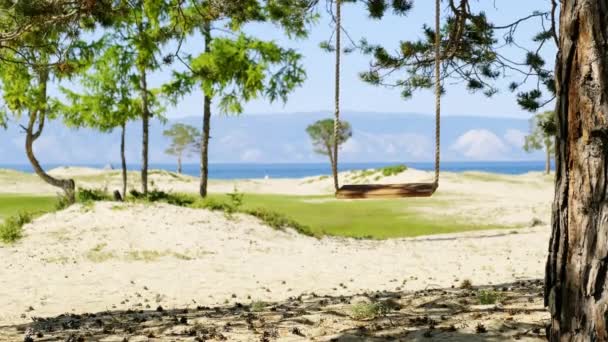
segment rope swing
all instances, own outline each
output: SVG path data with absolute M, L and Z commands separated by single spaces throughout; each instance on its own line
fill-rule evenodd
M 335 95 L 336 103 L 334 125 L 333 150 L 333 163 L 332 168 L 334 172 L 334 181 L 337 189 L 336 194 L 336 198 L 343 199 L 384 198 L 425 197 L 431 197 L 439 186 L 440 170 L 440 141 L 441 93 L 441 44 L 440 31 L 441 27 L 440 16 L 440 0 L 435 0 L 435 56 L 434 60 L 435 64 L 435 149 L 434 172 L 434 181 L 430 183 L 381 184 L 368 184 L 346 185 L 338 187 L 337 171 L 338 159 L 338 137 L 340 125 L 340 65 L 341 7 L 341 0 L 336 0 L 336 82 Z

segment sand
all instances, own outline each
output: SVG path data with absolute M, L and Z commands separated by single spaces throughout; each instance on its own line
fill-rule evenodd
M 165 205 L 98 203 L 91 207 L 76 205 L 60 212 L 44 215 L 25 227 L 25 238 L 15 245 L 0 247 L 0 258 L 5 262 L 0 278 L 0 340 L 22 339 L 26 327 L 45 331 L 46 337 L 72 333 L 92 334 L 108 341 L 131 337 L 130 341 L 147 340 L 146 333 L 164 340 L 189 341 L 212 332 L 210 327 L 223 327 L 220 334 L 229 340 L 330 340 L 335 337 L 346 341 L 382 336 L 416 340 L 429 330 L 435 340 L 509 339 L 516 335 L 524 339 L 538 339 L 547 317 L 539 294 L 541 284 L 533 282 L 517 283 L 524 280 L 542 279 L 549 235 L 549 213 L 552 180 L 541 175 L 501 176 L 474 173 L 460 174 L 446 173 L 436 199 L 448 202 L 443 215 L 458 215 L 493 224 L 520 224 L 523 228 L 516 230 L 493 230 L 414 238 L 377 241 L 330 238 L 317 239 L 300 235 L 293 231 L 276 231 L 254 218 Z M 256 180 L 212 182 L 211 191 L 231 191 L 236 184 L 243 192 L 302 194 L 326 194 L 331 192 L 331 180 L 318 177 L 304 179 Z M 137 327 L 104 332 L 103 324 L 95 328 L 84 324 L 92 317 L 64 316 L 48 322 L 25 325 L 35 317 L 55 317 L 61 314 L 101 313 L 103 323 L 123 319 L 133 323 L 138 310 L 145 310 L 146 320 L 170 320 L 179 313 L 190 321 L 187 325 L 169 324 L 164 328 L 137 323 Z M 373 320 L 359 320 L 352 317 L 352 305 L 360 299 L 376 301 L 392 297 L 400 303 L 401 309 Z M 478 306 L 478 290 L 451 290 L 465 280 L 506 293 L 504 305 Z M 196 189 L 196 178 L 160 173 L 152 176 L 158 188 L 177 191 Z M 113 173 L 77 169 L 55 169 L 52 174 L 89 178 L 88 186 L 113 185 Z M 377 180 L 388 183 L 429 178 L 429 173 L 411 170 L 398 175 Z M 21 193 L 45 187 L 30 178 L 14 188 Z M 251 318 L 249 305 L 256 300 L 270 303 Z M 65 319 L 78 320 L 80 329 L 65 328 Z M 352 173 L 340 175 L 352 181 L 367 181 Z M 436 323 L 412 321 L 413 317 L 431 317 Z M 165 310 L 178 310 L 165 317 L 156 310 L 159 305 Z M 242 323 L 226 331 L 225 322 Z M 443 311 L 434 309 L 429 303 L 442 303 Z M 477 331 L 478 323 L 487 328 L 487 333 Z M 395 328 L 394 322 L 402 322 L 400 330 Z M 47 328 L 55 324 L 66 329 Z M 381 291 L 377 298 L 368 294 Z M 457 331 L 448 331 L 453 324 Z

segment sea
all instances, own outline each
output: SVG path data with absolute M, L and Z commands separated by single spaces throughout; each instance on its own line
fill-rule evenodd
M 211 163 L 209 169 L 210 179 L 248 179 L 271 178 L 298 178 L 331 174 L 329 163 L 275 163 L 271 164 L 255 163 Z M 487 161 L 479 162 L 448 162 L 441 162 L 441 171 L 458 172 L 475 171 L 513 175 L 524 174 L 529 172 L 544 171 L 545 161 L 501 161 L 491 162 Z M 404 164 L 411 168 L 422 170 L 433 170 L 435 165 L 431 162 L 411 162 L 407 163 L 385 162 L 365 162 L 363 163 L 340 163 L 340 171 L 361 170 L 379 168 L 400 164 Z M 0 169 L 12 169 L 25 172 L 33 172 L 31 166 L 27 164 L 0 164 Z M 183 164 L 182 173 L 197 177 L 200 173 L 199 164 Z M 151 163 L 149 168 L 176 171 L 176 164 L 159 164 Z M 120 164 L 110 165 L 82 164 L 73 166 L 100 168 L 120 168 Z M 47 164 L 42 166 L 47 170 L 63 166 L 59 164 Z M 132 170 L 139 170 L 140 165 L 132 164 L 127 167 Z

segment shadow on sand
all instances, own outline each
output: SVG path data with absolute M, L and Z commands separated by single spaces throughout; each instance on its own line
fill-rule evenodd
M 432 289 L 414 292 L 374 292 L 351 296 L 318 296 L 312 293 L 290 298 L 286 301 L 269 303 L 256 302 L 220 307 L 197 307 L 170 309 L 160 306 L 151 310 L 107 311 L 75 315 L 69 314 L 46 318 L 35 318 L 29 324 L 0 327 L 0 340 L 13 341 L 247 341 L 272 341 L 276 340 L 299 341 L 501 341 L 509 340 L 536 341 L 544 340 L 548 315 L 542 304 L 542 281 L 528 280 L 514 283 L 461 289 Z

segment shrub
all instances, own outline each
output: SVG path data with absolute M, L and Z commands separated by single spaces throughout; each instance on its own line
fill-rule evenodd
M 188 206 L 197 209 L 206 209 L 214 211 L 220 211 L 228 213 L 234 213 L 234 207 L 229 203 L 211 198 L 207 198 L 198 200 Z
M 481 305 L 486 305 L 494 304 L 501 301 L 503 297 L 501 296 L 503 295 L 498 292 L 489 290 L 483 290 L 479 292 L 477 296 Z
M 265 302 L 261 301 L 253 301 L 251 304 L 251 311 L 254 312 L 259 312 L 263 311 L 266 307 L 267 305 Z
M 244 197 L 244 194 L 239 192 L 237 188 L 235 186 L 234 189 L 232 193 L 227 194 L 230 200 L 231 204 L 235 211 L 237 211 L 242 206 Z
M 399 174 L 407 170 L 408 168 L 406 165 L 402 164 L 398 165 L 385 167 L 380 170 L 382 172 L 383 176 L 391 176 Z
M 370 303 L 360 302 L 362 303 L 357 303 L 351 306 L 351 315 L 353 319 L 358 320 L 370 320 L 387 314 L 390 309 L 381 303 Z
M 465 279 L 460 283 L 459 287 L 462 289 L 467 289 L 465 290 L 472 289 L 473 286 L 471 280 L 467 279 Z
M 256 217 L 271 227 L 280 230 L 287 228 L 292 228 L 302 234 L 309 236 L 316 236 L 310 229 L 310 228 L 295 221 L 280 213 L 261 208 L 254 209 L 246 210 L 245 213 Z
M 169 193 L 159 190 L 152 190 L 146 195 L 134 189 L 130 191 L 130 195 L 137 200 L 142 200 L 150 202 L 163 202 L 174 205 L 181 206 L 188 206 L 194 203 L 195 199 L 193 196 L 185 194 L 179 194 Z
M 18 240 L 23 237 L 23 233 L 22 229 L 24 225 L 29 223 L 33 220 L 33 215 L 29 213 L 23 212 L 13 216 L 9 217 L 5 219 L 4 223 L 0 225 L 0 241 L 7 243 L 12 243 Z
M 112 198 L 106 191 L 99 189 L 90 189 L 82 188 L 77 191 L 76 198 L 77 202 L 83 203 L 88 202 L 101 201 L 112 200 Z
M 71 200 L 66 195 L 62 194 L 57 196 L 57 200 L 55 206 L 55 210 L 58 211 L 63 210 L 67 208 L 71 205 L 73 204 Z

